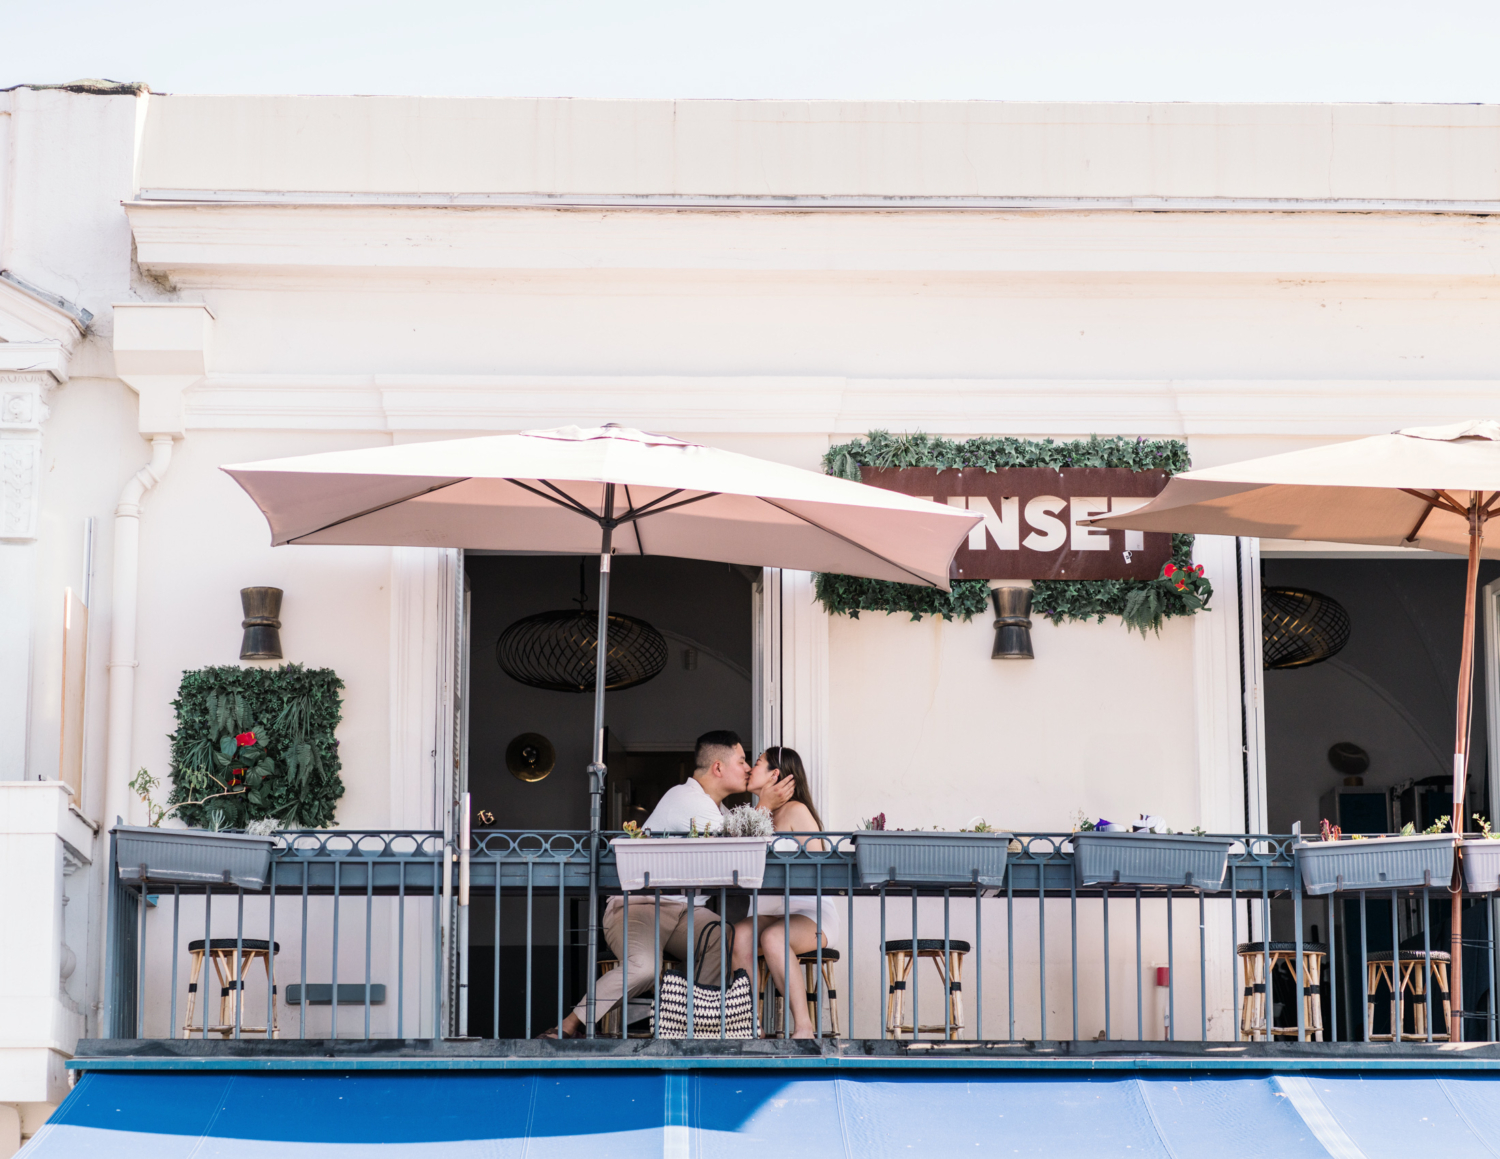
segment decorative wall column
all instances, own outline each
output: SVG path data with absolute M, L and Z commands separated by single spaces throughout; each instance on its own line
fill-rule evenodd
M 0 345 L 0 610 L 0 756 L 0 781 L 25 779 L 27 775 L 36 589 L 36 543 L 41 490 L 43 425 L 49 414 L 45 396 L 52 387 L 66 379 L 66 355 L 58 342 L 7 342 Z

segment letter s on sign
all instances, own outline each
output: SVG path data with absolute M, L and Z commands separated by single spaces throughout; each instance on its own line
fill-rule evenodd
M 1055 515 L 1066 506 L 1066 501 L 1058 496 L 1042 495 L 1029 500 L 1025 508 L 1025 520 L 1035 530 L 1024 539 L 1023 544 L 1028 549 L 1039 552 L 1048 552 L 1060 549 L 1066 545 L 1068 537 L 1068 525 Z

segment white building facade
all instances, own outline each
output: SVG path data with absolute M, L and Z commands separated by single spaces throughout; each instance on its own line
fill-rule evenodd
M 285 658 L 344 678 L 342 828 L 445 829 L 455 756 L 456 554 L 418 549 L 269 547 L 265 523 L 221 465 L 322 451 L 610 420 L 817 470 L 827 448 L 873 430 L 1069 439 L 1097 434 L 1186 439 L 1198 467 L 1406 426 L 1493 415 L 1500 376 L 1500 112 L 1491 107 L 910 104 L 202 97 L 21 88 L 0 94 L 0 856 L 10 875 L 0 949 L 0 1145 L 30 1133 L 67 1091 L 61 1064 L 101 1012 L 102 876 L 110 824 L 147 820 L 126 782 L 141 767 L 165 779 L 177 684 L 185 670 L 239 662 L 241 587 L 281 587 Z M 842 831 L 879 812 L 909 828 L 964 827 L 976 816 L 1017 831 L 1068 831 L 1076 817 L 1159 812 L 1181 829 L 1267 830 L 1258 662 L 1260 553 L 1279 546 L 1202 538 L 1196 552 L 1217 589 L 1212 609 L 1143 639 L 1119 623 L 1034 624 L 1035 661 L 993 662 L 989 616 L 965 622 L 824 614 L 805 575 L 767 576 L 756 590 L 756 731 L 802 750 L 828 827 Z M 67 697 L 65 590 L 88 628 L 83 693 Z

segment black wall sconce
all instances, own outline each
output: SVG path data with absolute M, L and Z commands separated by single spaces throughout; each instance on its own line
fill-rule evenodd
M 240 591 L 244 619 L 241 624 L 244 631 L 240 655 L 241 660 L 278 660 L 284 658 L 279 633 L 281 625 L 280 614 L 283 590 L 275 587 L 248 587 Z
M 1034 659 L 1031 637 L 1031 623 L 1030 615 L 1033 593 L 1029 587 L 1003 587 L 992 589 L 991 595 L 996 617 L 994 624 L 996 631 L 992 659 Z

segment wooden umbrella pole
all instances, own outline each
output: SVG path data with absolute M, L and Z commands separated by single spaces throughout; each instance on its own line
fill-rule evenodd
M 1483 494 L 1471 491 L 1468 512 L 1470 533 L 1461 660 L 1458 685 L 1451 826 L 1456 846 L 1453 881 L 1451 885 L 1450 994 L 1452 1000 L 1450 1020 L 1450 1041 L 1463 1041 L 1462 896 L 1461 840 L 1466 824 L 1464 810 L 1469 734 L 1478 576 L 1484 521 Z

